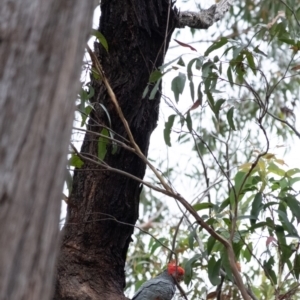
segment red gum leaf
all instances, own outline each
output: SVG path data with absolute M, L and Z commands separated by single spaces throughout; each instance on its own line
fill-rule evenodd
M 193 47 L 185 43 L 179 41 L 175 39 L 174 39 L 180 46 L 187 47 L 191 49 L 192 51 L 196 51 L 197 53 L 197 50 Z
M 272 243 L 275 243 L 276 241 L 276 240 L 273 236 L 269 236 L 266 241 L 266 246 L 268 246 Z
M 185 114 L 186 114 L 190 111 L 195 109 L 201 105 L 201 100 L 199 99 L 197 100 L 193 103 L 193 104 L 188 110 Z
M 296 71 L 300 69 L 300 65 L 297 65 L 292 68 L 291 69 L 292 71 Z

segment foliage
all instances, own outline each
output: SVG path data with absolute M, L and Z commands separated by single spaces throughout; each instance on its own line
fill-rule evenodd
M 175 191 L 176 182 L 184 182 L 189 188 L 184 195 L 194 210 L 211 229 L 233 247 L 236 265 L 252 299 L 297 299 L 299 295 L 300 258 L 299 243 L 300 204 L 296 186 L 300 178 L 300 170 L 296 166 L 288 167 L 276 153 L 281 144 L 300 136 L 295 127 L 295 111 L 299 97 L 300 76 L 300 7 L 296 1 L 247 1 L 236 4 L 227 19 L 219 25 L 224 31 L 220 37 L 207 44 L 203 55 L 196 54 L 188 61 L 183 53 L 152 72 L 144 92 L 145 101 L 151 101 L 159 90 L 160 84 L 168 74 L 173 74 L 168 94 L 161 95 L 171 110 L 164 123 L 163 135 L 166 146 L 171 152 L 183 146 L 190 154 L 184 171 L 179 161 L 170 166 L 167 159 L 159 161 L 156 157 L 150 156 L 161 175 Z M 143 190 L 141 198 L 139 227 L 135 232 L 133 244 L 128 254 L 127 277 L 127 291 L 131 294 L 147 279 L 161 271 L 170 255 L 175 253 L 186 271 L 184 288 L 189 299 L 240 299 L 239 294 L 226 246 L 212 235 L 192 217 L 191 212 L 177 199 L 169 199 L 150 187 Z M 81 91 L 78 108 L 81 115 L 81 128 L 85 124 L 87 117 L 93 108 L 88 102 L 94 91 L 87 84 Z M 98 137 L 98 161 L 103 160 L 110 143 L 115 144 L 113 132 L 106 126 Z M 80 168 L 83 159 L 75 151 L 70 160 L 70 164 Z M 190 96 L 190 108 L 184 112 L 180 106 L 183 96 L 187 100 Z M 148 176 L 153 188 L 161 178 L 150 172 Z M 109 47 L 103 35 L 95 34 L 108 52 Z M 90 68 L 90 76 L 99 76 L 95 69 Z

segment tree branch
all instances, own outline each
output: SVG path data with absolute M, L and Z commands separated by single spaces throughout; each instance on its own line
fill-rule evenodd
M 131 144 L 137 154 L 147 165 L 153 172 L 157 178 L 164 189 L 161 189 L 161 192 L 173 198 L 178 200 L 185 208 L 195 219 L 197 223 L 201 226 L 212 236 L 221 243 L 223 244 L 227 251 L 229 263 L 234 277 L 237 285 L 241 293 L 244 300 L 248 300 L 250 299 L 246 288 L 243 282 L 242 278 L 236 265 L 235 256 L 231 241 L 229 241 L 218 233 L 212 228 L 201 218 L 197 212 L 189 202 L 179 194 L 174 191 L 170 185 L 166 182 L 164 178 L 149 161 L 141 151 L 139 147 L 136 143 L 133 136 L 127 121 L 124 116 L 122 110 L 112 89 L 105 75 L 101 65 L 97 57 L 92 51 L 87 44 L 87 50 L 91 57 L 93 64 L 100 76 L 114 105 L 117 112 L 125 128 L 127 134 L 129 138 Z M 116 171 L 120 173 L 126 172 L 109 167 L 111 171 L 112 170 Z M 133 178 L 133 174 L 129 176 Z M 142 180 L 138 178 L 139 181 L 143 181 Z M 104 165 L 108 168 L 107 164 Z M 157 186 L 155 190 L 158 190 Z M 228 2 L 226 0 L 222 1 Z
M 179 12 L 178 16 L 178 20 L 176 26 L 178 28 L 182 28 L 186 26 L 193 28 L 200 29 L 206 29 L 216 22 L 222 19 L 231 6 L 234 0 L 222 0 L 218 3 L 213 5 L 209 8 L 205 10 L 198 12 L 193 12 L 189 11 Z

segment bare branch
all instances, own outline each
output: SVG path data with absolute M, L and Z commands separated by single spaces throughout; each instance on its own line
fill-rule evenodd
M 205 10 L 198 12 L 193 12 L 189 11 L 179 12 L 177 25 L 176 28 L 182 28 L 186 26 L 193 28 L 200 29 L 206 29 L 216 22 L 222 19 L 231 6 L 234 0 L 222 0 L 216 4 Z
M 87 45 L 87 50 L 91 57 L 93 64 L 100 75 L 103 82 L 119 116 L 124 126 L 128 136 L 131 144 L 134 149 L 139 157 L 143 160 L 156 176 L 163 188 L 163 189 L 155 187 L 155 190 L 159 191 L 166 195 L 178 200 L 183 206 L 195 219 L 197 223 L 201 226 L 212 236 L 221 243 L 223 244 L 227 251 L 229 263 L 234 277 L 237 285 L 241 293 L 244 300 L 248 300 L 250 299 L 246 288 L 243 282 L 242 278 L 236 265 L 235 256 L 231 241 L 229 241 L 218 233 L 204 221 L 190 203 L 184 198 L 179 194 L 174 191 L 170 185 L 166 182 L 164 178 L 149 161 L 142 152 L 139 147 L 136 143 L 133 136 L 129 126 L 123 114 L 122 110 L 112 89 L 104 73 L 101 65 L 98 59 L 91 49 Z M 133 179 L 145 184 L 141 179 L 123 171 L 112 168 L 103 162 L 102 165 L 108 170 L 114 171 L 129 176 Z M 82 154 L 77 152 L 78 157 L 82 157 Z M 86 161 L 90 158 L 85 157 Z M 150 186 L 151 184 L 147 185 Z

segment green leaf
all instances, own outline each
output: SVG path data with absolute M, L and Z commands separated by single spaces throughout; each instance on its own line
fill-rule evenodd
M 198 58 L 195 58 L 190 61 L 189 62 L 187 66 L 187 72 L 188 80 L 191 80 L 192 76 L 193 76 L 192 67 L 195 62 L 198 61 Z
M 142 99 L 144 99 L 147 95 L 149 91 L 149 84 L 147 84 L 147 85 L 143 92 Z
M 236 129 L 233 121 L 234 107 L 231 107 L 227 113 L 227 120 L 229 125 L 231 129 L 235 131 Z
M 242 239 L 241 241 L 241 237 L 239 233 L 237 232 L 235 232 L 233 242 L 233 248 L 236 260 L 238 261 L 238 258 L 239 260 L 241 250 L 244 245 L 244 243 Z
M 213 208 L 214 208 L 215 205 L 211 203 L 207 202 L 203 202 L 205 203 L 198 203 L 194 205 L 193 204 L 193 208 L 197 211 L 204 209 Z
M 231 281 L 233 282 L 234 280 L 231 269 L 228 257 L 228 254 L 226 250 L 224 249 L 221 254 L 222 263 L 222 267 L 223 267 L 226 273 L 226 274 Z
M 239 47 L 233 47 L 233 61 L 238 60 L 240 60 L 236 58 L 241 54 L 241 52 L 244 50 L 245 46 L 243 45 Z
M 87 99 L 88 101 L 88 92 L 83 88 L 82 87 L 79 93 L 79 98 L 85 102 Z
M 247 262 L 251 262 L 250 261 L 252 257 L 253 249 L 252 243 L 249 243 L 245 250 L 244 251 L 244 258 L 245 258 Z
M 213 112 L 214 112 L 215 106 L 214 98 L 213 97 L 210 91 L 208 90 L 206 90 L 206 92 L 208 103 Z
M 215 104 L 214 108 L 214 112 L 217 119 L 218 121 L 219 119 L 219 114 L 222 104 L 226 101 L 223 99 L 219 99 Z
M 156 82 L 158 79 L 162 78 L 163 74 L 164 75 L 161 71 L 158 70 L 154 70 L 150 75 L 149 82 L 152 83 Z
M 207 244 L 207 255 L 210 255 L 214 245 L 215 245 L 216 239 L 212 236 L 211 235 L 208 239 Z
M 149 98 L 149 100 L 153 100 L 154 99 L 157 92 L 159 90 L 161 79 L 158 79 L 151 91 Z
M 172 81 L 171 86 L 171 90 L 173 91 L 175 99 L 175 100 L 178 104 L 179 99 L 179 95 L 183 92 L 186 80 L 186 75 L 183 73 L 179 72 L 179 75 L 175 77 Z
M 258 216 L 261 211 L 263 206 L 262 202 L 263 198 L 262 197 L 262 193 L 260 192 L 256 194 L 252 203 L 251 213 L 252 219 L 251 217 L 250 222 L 252 226 L 255 225 L 258 218 Z
M 190 85 L 190 90 L 192 101 L 194 102 L 195 95 L 195 91 L 194 84 L 192 80 L 190 80 L 189 87 Z
M 264 261 L 263 265 L 265 274 L 267 278 L 269 278 L 273 286 L 275 286 L 277 283 L 277 277 L 273 269 L 274 268 L 274 264 L 275 262 L 273 257 L 269 257 L 271 258 L 267 261 Z
M 233 81 L 232 70 L 231 66 L 230 65 L 227 70 L 227 74 L 228 80 L 231 86 L 232 88 L 234 83 Z
M 166 63 L 159 67 L 160 70 L 163 71 L 169 66 L 179 59 L 182 55 L 179 56 L 172 60 Z
M 190 113 L 190 110 L 187 114 L 186 120 L 188 129 L 191 133 L 193 129 L 192 121 Z
M 266 57 L 267 58 L 268 57 L 264 52 L 260 50 L 258 46 L 257 45 L 254 49 L 254 52 L 262 55 Z
M 101 80 L 102 79 L 98 71 L 97 71 L 93 66 L 90 74 L 91 78 L 94 78 L 96 80 Z
M 277 166 L 277 165 L 272 162 L 271 162 L 268 167 L 268 171 L 280 176 L 284 176 L 285 175 L 285 171 Z
M 291 178 L 289 181 L 289 183 L 291 186 L 295 184 L 294 183 L 298 182 L 299 180 L 300 182 L 300 177 L 293 177 L 295 178 Z
M 197 91 L 197 93 L 198 99 L 196 99 L 200 101 L 200 105 L 202 105 L 203 99 L 203 94 L 201 90 L 201 82 L 198 86 Z
M 212 71 L 213 69 L 218 70 L 217 66 L 210 60 L 206 62 L 202 65 L 202 78 L 205 83 L 205 88 L 206 90 L 210 88 L 209 87 L 213 72 Z
M 185 274 L 184 280 L 185 284 L 189 284 L 192 278 L 193 271 L 193 267 L 196 262 L 200 260 L 199 259 L 203 256 L 200 254 L 196 254 L 184 264 Z
M 284 199 L 287 204 L 287 205 L 290 209 L 292 213 L 296 218 L 298 223 L 300 223 L 300 204 L 298 200 L 293 196 L 292 195 L 288 195 L 288 196 L 284 198 Z
M 77 168 L 81 168 L 84 163 L 77 154 L 74 153 L 71 155 L 71 159 L 70 157 L 69 162 L 70 166 L 76 167 Z
M 214 257 L 213 255 L 210 259 L 209 258 L 207 269 L 208 267 L 208 276 L 211 283 L 215 286 L 219 284 L 220 282 L 220 272 L 221 264 L 221 260 L 220 258 L 217 262 Z
M 278 38 L 278 40 L 289 45 L 296 46 L 294 45 L 298 45 L 297 44 L 296 40 L 285 38 Z
M 92 30 L 91 34 L 96 37 L 101 44 L 105 49 L 108 53 L 108 44 L 106 39 L 102 33 L 97 30 L 93 29 Z
M 109 137 L 109 131 L 105 128 L 103 128 L 100 133 L 102 135 L 104 135 L 98 138 L 98 156 L 99 160 L 103 161 L 105 157 L 107 152 L 107 149 L 108 139 L 104 136 Z
M 81 123 L 81 127 L 84 126 L 85 122 L 93 108 L 93 107 L 89 105 L 84 108 L 84 113 L 81 113 L 82 119 Z
M 150 254 L 153 254 L 156 249 L 163 246 L 163 245 L 167 246 L 168 244 L 168 240 L 165 238 L 160 238 L 156 240 L 153 244 L 150 250 Z
M 300 253 L 296 254 L 295 253 L 294 266 L 294 274 L 297 280 L 299 280 L 300 270 Z
M 222 37 L 219 41 L 215 42 L 205 51 L 204 55 L 207 56 L 213 51 L 220 48 L 228 42 L 228 39 L 224 37 Z
M 251 52 L 247 51 L 246 52 L 246 57 L 249 65 L 254 74 L 255 76 L 256 74 L 256 66 L 254 60 L 253 54 Z
M 164 134 L 164 139 L 167 146 L 171 147 L 170 135 L 174 122 L 176 115 L 170 115 L 167 122 L 165 122 L 165 127 L 163 132 Z
M 188 241 L 189 247 L 192 251 L 194 248 L 194 242 L 195 236 L 195 232 L 192 227 L 191 230 L 188 236 Z
M 280 218 L 279 218 L 284 228 L 288 231 L 289 235 L 293 236 L 298 237 L 298 235 L 297 231 L 294 226 L 288 219 L 287 215 L 284 211 L 280 210 L 275 210 L 278 214 Z
M 243 197 L 245 193 L 246 192 L 242 189 L 245 187 L 246 183 L 244 182 L 245 178 L 247 175 L 247 173 L 242 171 L 239 171 L 235 176 L 234 180 L 235 182 L 234 189 L 231 189 L 230 192 L 230 202 L 232 207 L 235 207 L 236 203 L 240 201 Z M 243 186 L 241 185 L 244 184 Z
M 224 200 L 221 204 L 218 210 L 218 213 L 221 213 L 226 207 L 230 205 L 230 198 L 228 198 Z
M 185 66 L 185 64 L 182 58 L 183 57 L 180 57 L 177 63 L 177 64 L 181 66 Z
M 287 263 L 289 263 L 289 258 L 290 258 L 292 254 L 292 250 L 290 246 L 288 246 L 286 242 L 286 238 L 284 234 L 284 228 L 281 226 L 276 226 L 275 231 L 277 238 L 279 246 L 280 262 L 283 265 Z
M 300 169 L 298 168 L 294 168 L 289 170 L 286 172 L 286 175 L 290 177 L 291 176 L 296 175 L 294 174 L 300 173 Z
M 101 103 L 99 103 L 101 107 L 104 111 L 107 117 L 109 124 L 110 128 L 112 125 L 110 115 L 108 111 L 105 106 Z
M 240 171 L 235 175 L 234 179 L 235 185 L 234 184 L 235 190 L 238 196 L 239 196 L 240 193 L 241 195 L 242 189 L 245 185 L 245 177 L 246 177 L 248 173 L 246 172 Z M 244 184 L 242 187 L 243 182 Z
M 200 56 L 202 57 L 198 57 L 196 61 L 196 66 L 194 67 L 198 70 L 200 70 L 203 64 L 204 59 L 205 60 L 204 56 Z

